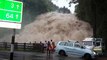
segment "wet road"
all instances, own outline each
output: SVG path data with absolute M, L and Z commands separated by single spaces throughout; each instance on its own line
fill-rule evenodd
M 41 53 L 33 52 L 14 52 L 14 60 L 72 60 L 70 59 L 75 60 L 82 60 L 80 58 L 66 57 L 61 57 L 55 54 L 51 54 L 50 56 L 45 53 Z M 9 52 L 0 52 L 0 58 L 4 59 L 9 60 Z
M 48 57 L 46 53 L 42 53 L 32 52 L 14 52 L 14 60 L 83 60 L 79 58 L 69 57 L 62 57 L 55 54 L 52 54 L 49 56 Z M 0 52 L 0 60 L 9 60 L 9 57 L 10 53 L 8 52 Z M 99 59 L 94 59 L 97 60 L 107 60 L 107 58 L 97 58 Z

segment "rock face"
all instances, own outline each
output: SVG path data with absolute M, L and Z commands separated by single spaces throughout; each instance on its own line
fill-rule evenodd
M 44 14 L 43 14 L 37 17 L 33 23 L 31 23 L 24 27 L 24 29 L 21 33 L 16 35 L 16 42 L 36 42 L 34 41 L 38 42 L 43 41 L 43 43 L 46 39 L 48 41 L 52 39 L 53 41 L 68 40 L 77 40 L 81 41 L 82 40 L 86 37 L 89 37 L 93 35 L 93 31 L 90 25 L 87 23 L 77 19 L 74 15 L 70 14 L 65 14 L 53 12 L 48 13 Z

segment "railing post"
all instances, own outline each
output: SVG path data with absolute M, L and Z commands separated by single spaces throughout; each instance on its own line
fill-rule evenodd
M 15 46 L 14 49 L 17 50 L 18 49 L 18 45 L 17 44 L 19 43 L 16 42 L 14 46 Z
M 7 48 L 7 42 L 4 42 L 4 46 L 6 50 Z
M 24 43 L 24 52 L 26 49 L 26 43 Z

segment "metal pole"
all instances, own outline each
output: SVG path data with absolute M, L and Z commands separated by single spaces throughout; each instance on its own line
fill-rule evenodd
M 14 48 L 15 36 L 15 29 L 13 29 L 13 34 L 11 42 L 11 47 L 10 56 L 10 60 L 13 60 L 14 52 Z

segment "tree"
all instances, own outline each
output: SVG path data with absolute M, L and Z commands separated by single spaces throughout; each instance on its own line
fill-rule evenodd
M 24 6 L 23 11 L 23 23 L 22 21 L 23 25 L 21 26 L 23 26 L 30 23 L 34 21 L 36 16 L 40 14 L 45 13 L 47 12 L 56 10 L 58 7 L 53 4 L 50 0 L 19 0 L 17 1 L 22 1 Z M 27 21 L 26 22 L 26 20 L 27 20 Z
M 71 13 L 69 9 L 64 6 L 63 8 L 59 8 L 58 11 L 60 13 Z
M 94 34 L 93 32 L 94 35 L 92 36 L 97 37 L 102 37 L 105 43 L 107 43 L 107 26 L 106 27 L 107 23 L 107 19 L 106 21 L 107 17 L 107 10 L 106 6 L 107 4 L 107 0 L 71 0 L 71 2 L 79 3 L 78 4 L 76 7 L 76 11 L 75 9 L 76 15 L 80 20 L 83 20 L 89 22 L 93 28 Z M 106 51 L 107 49 L 107 44 L 106 45 Z

